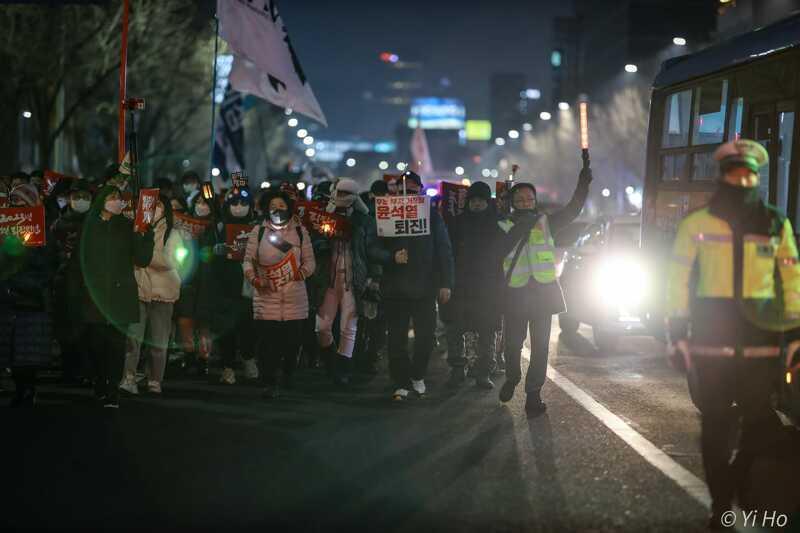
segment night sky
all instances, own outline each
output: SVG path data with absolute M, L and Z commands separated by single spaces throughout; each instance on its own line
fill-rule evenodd
M 328 119 L 329 128 L 317 137 L 328 139 L 340 139 L 356 135 L 368 140 L 392 137 L 397 121 L 407 116 L 408 108 L 377 104 L 364 99 L 364 91 L 371 91 L 377 98 L 387 93 L 385 86 L 392 74 L 378 58 L 379 52 L 387 50 L 406 58 L 424 62 L 426 86 L 438 87 L 437 95 L 461 98 L 466 104 L 468 118 L 489 118 L 489 76 L 496 72 L 524 72 L 531 87 L 549 88 L 550 69 L 549 58 L 553 16 L 570 14 L 572 0 L 505 0 L 479 2 L 443 0 L 363 1 L 302 0 L 281 2 L 280 7 L 291 38 L 315 93 Z M 451 82 L 448 88 L 442 87 L 440 81 L 444 76 Z

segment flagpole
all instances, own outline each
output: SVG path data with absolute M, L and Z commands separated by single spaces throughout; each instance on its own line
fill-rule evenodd
M 217 69 L 218 46 L 219 38 L 219 20 L 215 13 L 215 41 L 213 67 L 212 82 L 211 122 L 210 145 L 208 173 L 209 171 L 209 180 L 213 183 L 213 175 L 211 174 L 213 163 L 213 157 L 215 142 L 215 128 L 216 106 Z
M 120 74 L 119 80 L 120 88 L 118 136 L 118 162 L 121 163 L 124 158 L 126 149 L 125 124 L 126 104 L 127 52 L 128 44 L 129 0 L 123 0 L 122 26 L 121 45 Z

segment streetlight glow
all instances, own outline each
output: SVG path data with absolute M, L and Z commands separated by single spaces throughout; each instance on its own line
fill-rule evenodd
M 635 190 L 633 186 L 627 186 L 625 189 L 626 194 L 629 195 L 633 194 Z
M 457 166 L 455 169 L 455 173 L 460 176 L 464 174 L 464 168 L 460 166 Z
M 516 130 L 512 130 L 509 130 L 508 135 L 509 138 L 514 139 L 518 139 L 519 137 L 519 132 Z
M 356 160 L 353 158 L 348 158 L 345 163 L 347 167 L 354 167 L 356 164 Z
M 608 188 L 604 188 L 601 193 L 603 197 L 607 197 L 606 198 L 610 197 L 611 193 L 611 192 Z
M 307 136 L 308 135 L 308 131 L 305 129 L 301 129 L 297 131 L 297 137 L 301 138 L 301 139 Z
M 298 191 L 304 191 L 306 188 L 306 183 L 301 181 L 297 183 L 297 187 Z
M 400 162 L 396 164 L 396 169 L 399 171 L 405 171 L 406 167 L 407 167 L 406 163 L 402 162 Z
M 471 180 L 467 178 L 463 178 L 461 183 L 463 184 L 461 185 L 468 186 L 468 188 L 471 184 Z
M 561 111 L 566 111 L 570 109 L 570 106 L 568 102 L 559 102 L 558 106 Z
M 550 113 L 546 111 L 542 111 L 539 116 L 541 117 L 539 118 L 546 121 L 551 119 L 552 117 L 551 113 Z
M 378 164 L 378 168 L 381 170 L 387 170 L 389 166 L 389 163 L 386 161 L 382 161 Z
M 687 42 L 685 38 L 681 37 L 676 37 L 674 38 L 673 39 L 673 44 L 677 45 L 678 46 L 686 46 Z
M 305 150 L 305 155 L 310 158 L 315 156 L 316 152 L 317 151 L 313 148 L 309 148 Z
M 293 128 L 297 126 L 298 125 L 298 121 L 295 117 L 291 118 L 287 121 L 288 126 Z
M 506 142 L 504 138 L 500 137 L 499 137 L 495 139 L 495 143 L 497 146 L 501 146 L 505 145 Z
M 286 116 L 292 115 L 293 111 L 291 108 L 286 108 L 285 111 L 284 110 Z
M 217 177 L 219 176 L 221 172 L 219 168 L 215 167 L 211 169 L 211 174 L 213 177 Z
M 309 146 L 313 144 L 314 143 L 314 139 L 312 136 L 308 136 L 304 138 L 303 141 L 304 144 Z
M 26 110 L 22 112 L 22 116 L 27 119 L 32 117 L 32 115 L 31 111 L 27 110 Z
M 260 186 L 261 189 L 266 189 L 270 188 L 271 184 L 267 181 L 263 181 Z
M 525 92 L 525 97 L 528 99 L 537 100 L 541 98 L 541 91 L 537 89 L 531 89 L 526 89 Z
M 638 71 L 638 67 L 636 65 L 632 64 L 626 64 L 625 67 L 625 71 L 629 73 L 635 73 Z
M 490 175 L 491 173 L 491 177 L 496 178 L 499 176 L 499 173 L 497 169 L 492 169 Z
M 526 123 L 528 122 L 524 123 L 522 127 L 525 132 L 529 132 L 532 131 L 533 127 L 531 123 Z
M 486 168 L 484 168 L 481 173 L 484 178 L 488 178 L 491 176 L 491 172 L 490 169 Z

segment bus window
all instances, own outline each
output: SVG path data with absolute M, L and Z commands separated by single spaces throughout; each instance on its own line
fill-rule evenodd
M 692 144 L 696 145 L 722 143 L 724 136 L 724 130 L 727 101 L 728 84 L 727 80 L 714 80 L 702 84 L 697 90 L 697 95 L 695 99 L 694 126 Z
M 713 152 L 699 152 L 692 155 L 692 172 L 691 176 L 692 180 L 696 181 L 711 180 L 717 177 L 719 173 L 719 164 L 713 158 Z
M 754 139 L 761 144 L 769 153 L 771 134 L 770 119 L 772 115 L 768 113 L 759 113 L 753 115 L 753 129 Z M 765 165 L 759 169 L 759 194 L 765 202 L 769 202 L 770 178 L 770 165 Z
M 662 147 L 666 148 L 688 146 L 688 134 L 690 122 L 691 89 L 671 94 L 667 99 L 665 107 L 664 126 L 662 140 Z
M 738 97 L 733 100 L 733 108 L 730 115 L 728 133 L 728 140 L 737 140 L 741 138 L 742 125 L 744 108 L 744 98 Z
M 677 154 L 663 155 L 661 159 L 661 178 L 665 181 L 677 181 L 681 179 L 683 175 L 687 157 L 688 156 L 684 153 Z

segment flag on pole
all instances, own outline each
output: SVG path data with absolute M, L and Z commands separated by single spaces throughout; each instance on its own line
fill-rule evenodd
M 130 152 L 126 152 L 124 157 L 118 168 L 118 173 L 128 176 L 132 175 Z
M 434 171 L 426 136 L 422 127 L 417 127 L 412 137 L 410 148 L 412 159 L 412 167 L 418 175 L 425 177 L 433 175 Z
M 234 53 L 234 63 L 229 82 L 235 90 L 260 97 L 278 106 L 290 108 L 327 126 L 327 121 L 307 80 L 291 42 L 275 1 L 257 3 L 246 0 L 218 0 L 217 7 L 220 35 L 229 45 Z
M 220 108 L 220 114 L 215 126 L 215 142 L 212 157 L 212 167 L 220 168 L 222 177 L 228 176 L 232 173 L 242 171 L 244 164 L 244 134 L 243 119 L 244 115 L 243 102 L 243 96 L 240 92 L 232 90 L 230 84 L 225 88 L 225 96 Z

